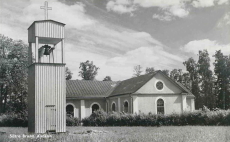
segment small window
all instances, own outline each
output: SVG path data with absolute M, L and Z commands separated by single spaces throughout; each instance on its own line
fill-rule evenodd
M 128 102 L 126 100 L 124 103 L 124 112 L 127 113 L 128 113 Z
M 116 104 L 114 103 L 112 103 L 112 111 L 116 111 Z
M 92 107 L 92 113 L 97 110 L 99 110 L 99 108 L 100 108 L 98 104 L 93 104 Z
M 162 90 L 163 88 L 163 83 L 160 81 L 159 80 L 156 84 L 156 88 L 159 90 Z
M 72 117 L 74 116 L 74 107 L 71 105 L 67 105 L 66 108 L 66 112 L 67 116 Z
M 157 114 L 164 114 L 164 103 L 163 99 L 158 99 L 157 102 Z

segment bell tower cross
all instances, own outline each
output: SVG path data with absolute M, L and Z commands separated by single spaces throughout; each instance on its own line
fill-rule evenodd
M 41 6 L 40 9 L 44 9 L 44 15 L 45 13 L 44 17 L 45 15 L 45 20 L 49 19 L 48 18 L 48 10 L 52 10 L 52 7 L 48 7 L 48 2 L 46 0 L 44 3 L 44 6 Z

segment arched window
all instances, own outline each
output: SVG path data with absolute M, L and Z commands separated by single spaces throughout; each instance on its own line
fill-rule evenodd
M 69 105 L 66 106 L 66 112 L 67 116 L 73 117 L 74 115 L 74 107 L 73 106 L 69 104 Z
M 128 113 L 128 101 L 125 101 L 124 104 L 124 112 L 127 113 Z
M 112 103 L 112 111 L 116 111 L 116 104 L 114 103 Z
M 97 110 L 99 110 L 99 108 L 100 108 L 98 104 L 93 104 L 92 107 L 92 113 Z
M 157 114 L 164 114 L 164 103 L 163 99 L 158 99 L 157 102 Z

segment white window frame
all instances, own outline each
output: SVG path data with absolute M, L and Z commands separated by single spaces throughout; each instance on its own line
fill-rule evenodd
M 155 86 L 153 87 L 155 87 L 157 91 L 163 91 L 165 87 L 165 83 L 161 80 L 156 80 L 155 82 Z M 158 82 L 162 82 L 163 84 L 163 88 L 160 90 L 158 89 L 156 85 L 157 85 Z
M 164 101 L 164 114 L 165 116 L 166 112 L 165 106 L 166 102 L 164 98 L 162 97 L 157 97 L 155 101 L 155 111 L 157 115 L 157 102 L 160 98 L 161 99 Z

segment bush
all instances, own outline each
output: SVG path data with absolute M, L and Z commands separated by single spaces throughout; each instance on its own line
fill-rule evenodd
M 89 117 L 82 119 L 82 121 L 85 127 L 86 126 L 104 126 L 107 118 L 107 113 L 102 110 L 96 110 L 98 111 L 94 111 Z
M 130 114 L 114 112 L 108 114 L 105 112 L 101 110 L 97 111 L 95 111 L 92 115 L 82 120 L 83 124 L 83 126 L 174 126 L 195 125 L 224 125 L 229 126 L 230 124 L 230 110 L 205 111 L 185 112 L 181 114 L 175 114 L 175 113 L 168 115 L 159 115 L 148 113 L 150 114 L 145 114 L 141 113 L 137 115 L 138 114 Z
M 25 110 L 24 112 L 16 113 L 12 113 L 14 112 L 2 114 L 0 116 L 0 127 L 27 127 L 28 125 L 28 114 Z M 67 116 L 66 119 L 66 126 L 80 126 L 81 124 L 81 122 L 79 118 L 76 118 Z
M 27 127 L 28 125 L 28 114 L 25 110 L 24 112 L 16 113 L 8 113 L 0 115 L 0 126 L 3 127 Z
M 81 120 L 78 118 L 73 117 L 69 116 L 66 116 L 66 126 L 80 126 L 81 124 Z

